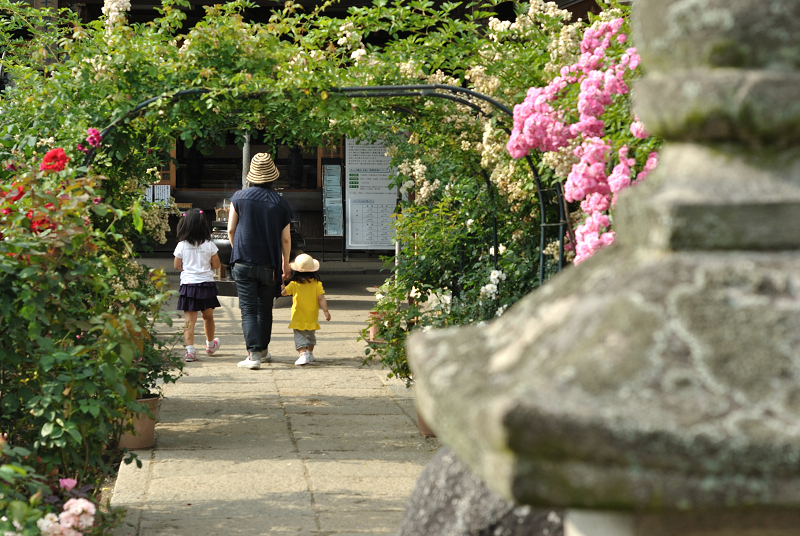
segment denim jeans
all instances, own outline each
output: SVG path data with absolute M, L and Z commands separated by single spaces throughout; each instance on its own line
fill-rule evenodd
M 250 265 L 237 262 L 231 272 L 236 285 L 242 320 L 242 328 L 248 352 L 255 354 L 263 350 L 267 350 L 270 342 L 273 319 L 272 313 L 276 282 L 274 269 L 268 265 Z

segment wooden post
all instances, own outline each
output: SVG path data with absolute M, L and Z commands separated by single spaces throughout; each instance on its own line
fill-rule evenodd
M 250 134 L 245 132 L 245 142 L 243 148 L 243 153 L 242 160 L 243 158 L 242 173 L 242 189 L 245 189 L 247 186 L 247 175 L 249 171 L 251 157 L 250 154 Z

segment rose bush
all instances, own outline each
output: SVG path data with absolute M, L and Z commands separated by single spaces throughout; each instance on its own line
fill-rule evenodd
M 77 487 L 79 481 L 69 478 L 62 478 L 55 482 L 52 477 L 43 476 L 25 462 L 31 457 L 30 451 L 19 447 L 10 447 L 0 437 L 0 532 L 5 535 L 32 536 L 42 534 L 46 536 L 73 536 L 106 534 L 121 521 L 122 511 L 108 508 L 100 509 L 85 495 L 93 486 Z
M 130 244 L 115 230 L 115 223 L 128 215 L 121 209 L 110 207 L 98 198 L 98 186 L 105 178 L 71 167 L 62 149 L 50 150 L 42 157 L 33 138 L 22 149 L 17 140 L 5 138 L 0 143 L 14 144 L 14 158 L 0 162 L 0 290 L 0 323 L 5 327 L 0 333 L 0 431 L 12 445 L 30 450 L 29 464 L 40 474 L 74 477 L 85 482 L 96 482 L 111 469 L 108 447 L 130 423 L 123 418 L 130 412 L 145 411 L 135 400 L 154 386 L 156 376 L 174 381 L 181 365 L 153 335 L 154 322 L 162 319 L 161 307 L 166 297 L 163 274 L 152 274 L 140 269 L 130 258 Z

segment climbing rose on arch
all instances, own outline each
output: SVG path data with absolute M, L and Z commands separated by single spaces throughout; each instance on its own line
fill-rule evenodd
M 580 49 L 581 55 L 574 64 L 561 67 L 559 75 L 543 88 L 530 88 L 524 101 L 514 108 L 514 127 L 506 148 L 513 158 L 522 158 L 535 149 L 545 152 L 555 152 L 568 147 L 575 147 L 572 153 L 579 161 L 572 166 L 564 184 L 565 198 L 572 202 L 580 202 L 584 216 L 575 233 L 576 244 L 570 244 L 576 253 L 575 264 L 582 262 L 603 246 L 613 243 L 615 236 L 610 215 L 617 193 L 645 178 L 657 165 L 657 153 L 640 147 L 653 141 L 637 117 L 629 117 L 622 128 L 608 126 L 619 124 L 619 114 L 630 114 L 627 98 L 630 79 L 637 77 L 640 58 L 635 48 L 624 46 L 628 39 L 623 31 L 625 19 L 617 19 L 598 23 L 585 30 Z M 569 88 L 579 88 L 576 100 Z
M 87 135 L 86 141 L 93 147 L 98 147 L 102 141 L 102 137 L 100 131 L 95 128 L 89 128 L 87 132 L 88 136 Z

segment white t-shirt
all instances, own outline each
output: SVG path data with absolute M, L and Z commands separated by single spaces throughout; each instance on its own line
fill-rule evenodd
M 181 284 L 193 284 L 207 282 L 214 282 L 213 275 L 210 263 L 211 258 L 218 252 L 218 248 L 212 241 L 207 241 L 198 246 L 194 246 L 185 241 L 180 241 L 174 252 L 174 257 L 182 259 L 183 270 L 181 271 L 180 280 Z

